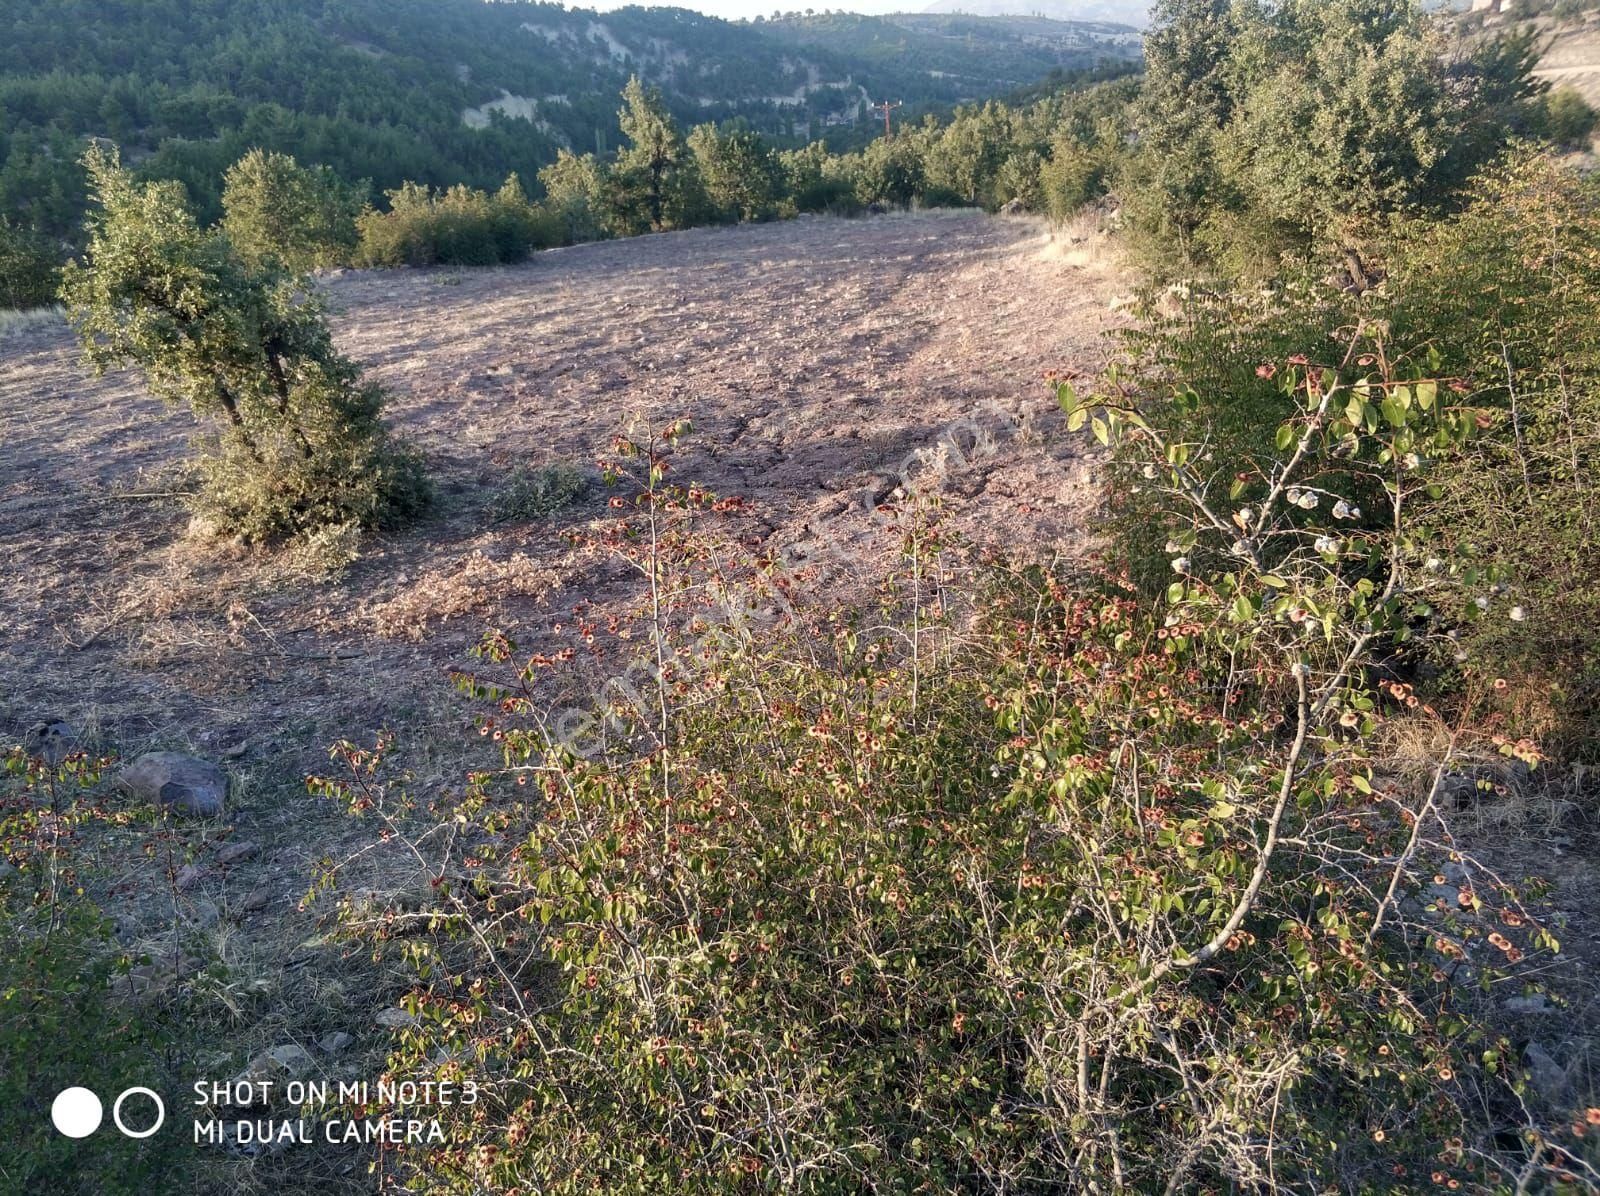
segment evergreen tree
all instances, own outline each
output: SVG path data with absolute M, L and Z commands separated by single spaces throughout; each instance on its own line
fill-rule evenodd
M 611 174 L 610 206 L 619 231 L 629 233 L 659 230 L 679 224 L 688 197 L 684 166 L 691 160 L 685 139 L 665 106 L 658 88 L 645 89 L 637 75 L 631 77 L 622 94 L 624 103 L 618 114 L 621 131 L 628 143 Z
M 391 441 L 380 418 L 384 395 L 379 386 L 361 379 L 359 367 L 334 349 L 320 302 L 275 262 L 254 266 L 242 258 L 222 231 L 200 229 L 177 182 L 137 183 L 113 152 L 92 148 L 84 158 L 94 202 L 87 253 L 64 269 L 63 296 L 89 359 L 99 370 L 126 363 L 142 368 L 152 393 L 215 423 L 217 448 L 200 463 L 203 483 L 195 505 L 220 530 L 258 540 L 340 525 L 377 526 L 417 512 L 427 499 L 417 457 Z

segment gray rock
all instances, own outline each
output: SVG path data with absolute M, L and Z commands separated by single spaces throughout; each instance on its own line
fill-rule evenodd
M 1513 997 L 1503 1002 L 1503 1008 L 1510 1013 L 1529 1015 L 1535 1015 L 1551 1013 L 1556 1011 L 1543 993 L 1537 993 L 1532 995 Z
M 353 1036 L 342 1031 L 335 1031 L 324 1036 L 318 1043 L 319 1048 L 326 1054 L 333 1055 L 341 1053 L 350 1047 L 354 1042 Z
M 272 893 L 269 888 L 262 886 L 250 892 L 244 899 L 242 903 L 242 909 L 247 912 L 256 912 L 265 908 L 271 901 Z
M 241 840 L 224 846 L 217 851 L 215 858 L 217 864 L 225 868 L 252 857 L 258 853 L 259 845 L 253 841 Z
M 1569 1085 L 1567 1069 L 1537 1042 L 1530 1042 L 1524 1052 L 1524 1061 L 1527 1067 L 1529 1083 L 1534 1092 L 1551 1104 L 1559 1104 L 1566 1096 Z
M 375 1016 L 374 1020 L 378 1026 L 388 1029 L 395 1030 L 406 1028 L 417 1024 L 417 1017 L 397 1007 L 392 1007 L 381 1011 Z
M 29 755 L 42 760 L 52 768 L 58 767 L 73 750 L 77 741 L 77 734 L 70 724 L 62 720 L 52 718 L 39 721 L 29 728 L 25 734 L 23 746 Z
M 242 1081 L 253 1083 L 305 1078 L 316 1070 L 316 1062 L 309 1052 L 297 1044 L 286 1044 L 274 1047 L 255 1056 L 235 1079 L 236 1083 Z
M 206 874 L 206 869 L 202 866 L 194 864 L 188 864 L 181 868 L 176 875 L 175 880 L 176 887 L 181 891 L 187 891 L 195 887 Z
M 227 790 L 227 777 L 218 766 L 208 761 L 176 752 L 155 752 L 144 755 L 121 771 L 119 779 L 122 786 L 137 799 L 160 805 L 176 813 L 193 817 L 215 817 L 221 815 Z

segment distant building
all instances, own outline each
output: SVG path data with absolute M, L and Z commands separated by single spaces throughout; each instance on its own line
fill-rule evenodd
M 1514 11 L 1516 7 L 1516 0 L 1472 0 L 1471 11 L 1495 14 L 1508 14 Z

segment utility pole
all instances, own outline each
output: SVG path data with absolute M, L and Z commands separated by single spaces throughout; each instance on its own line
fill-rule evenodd
M 892 131 L 890 114 L 892 110 L 902 106 L 902 102 L 891 103 L 885 101 L 879 104 L 869 106 L 875 111 L 882 111 L 885 127 L 885 139 L 892 138 Z

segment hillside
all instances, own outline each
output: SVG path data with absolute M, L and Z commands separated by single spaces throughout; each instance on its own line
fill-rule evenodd
M 1131 32 L 1056 23 L 907 18 L 834 28 L 826 19 L 733 23 L 678 9 L 626 8 L 603 14 L 546 3 L 418 0 L 45 0 L 0 15 L 0 214 L 55 235 L 72 235 L 83 202 L 77 159 L 84 137 L 111 137 L 149 175 L 184 179 L 208 216 L 213 215 L 221 172 L 251 146 L 279 149 L 383 189 L 408 179 L 435 185 L 463 182 L 487 187 L 514 170 L 529 178 L 562 147 L 602 152 L 614 147 L 618 91 L 633 73 L 662 88 L 673 114 L 686 124 L 743 117 L 761 132 L 805 139 L 824 125 L 861 119 L 863 101 L 888 95 L 915 105 L 998 95 L 1053 72 L 1139 55 Z
M 1111 22 L 1142 27 L 1148 23 L 1152 4 L 1147 0 L 936 0 L 923 11 L 932 14 L 964 14 L 983 17 L 1024 15 L 1064 22 Z

